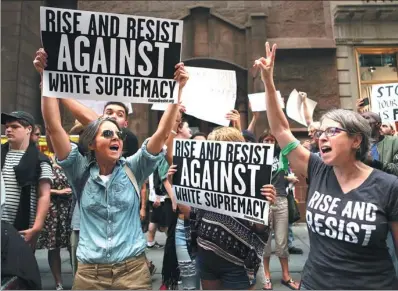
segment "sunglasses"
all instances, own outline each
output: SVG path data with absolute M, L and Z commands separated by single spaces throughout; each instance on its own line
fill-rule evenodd
M 114 136 L 115 132 L 112 130 L 104 130 L 101 135 L 105 138 L 108 139 L 112 139 Z M 124 140 L 126 137 L 126 132 L 124 131 L 117 131 L 116 134 L 119 139 Z
M 325 134 L 325 136 L 329 138 L 330 137 L 334 136 L 342 132 L 348 132 L 347 130 L 337 127 L 330 127 L 323 130 L 316 130 L 314 136 L 314 137 L 319 139 L 322 135 L 324 132 Z

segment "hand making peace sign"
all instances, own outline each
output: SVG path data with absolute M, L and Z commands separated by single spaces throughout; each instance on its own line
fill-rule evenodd
M 274 64 L 277 46 L 275 43 L 272 47 L 271 51 L 270 48 L 269 42 L 266 42 L 265 47 L 266 54 L 266 58 L 262 57 L 261 58 L 256 60 L 254 63 L 253 67 L 254 67 L 261 70 L 261 78 L 264 83 L 266 79 L 267 79 L 271 78 L 272 80 L 273 74 Z

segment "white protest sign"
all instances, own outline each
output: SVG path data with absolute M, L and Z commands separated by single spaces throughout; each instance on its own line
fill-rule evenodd
M 295 88 L 289 96 L 288 100 L 286 104 L 286 113 L 288 117 L 301 124 L 307 127 L 307 123 L 305 119 L 303 105 L 301 97 L 300 97 L 298 92 Z M 315 108 L 317 104 L 318 103 L 308 98 L 306 98 L 307 105 L 309 113 L 312 117 Z
M 80 100 L 78 101 L 87 107 L 90 108 L 94 111 L 99 115 L 103 115 L 105 104 L 106 106 L 107 101 L 86 100 L 85 100 Z M 131 104 L 129 103 L 124 102 L 123 104 L 127 106 L 129 113 L 127 114 L 132 114 L 133 112 L 133 110 Z
M 180 61 L 183 27 L 183 21 L 163 19 L 148 17 L 53 8 L 40 7 L 40 23 L 42 44 L 48 55 L 47 66 L 43 74 L 43 95 L 86 100 L 115 101 L 134 103 L 177 103 L 178 84 L 174 79 L 175 65 Z
M 182 103 L 186 109 L 186 114 L 196 117 L 196 118 L 224 126 L 229 126 L 229 122 L 225 117 L 228 112 L 234 109 L 236 100 L 237 83 L 236 82 L 236 71 L 204 68 L 192 67 L 185 67 L 189 75 L 189 79 L 182 92 Z M 151 109 L 154 110 L 164 110 L 167 108 L 167 104 L 154 104 Z
M 393 122 L 398 121 L 398 83 L 391 83 L 389 84 L 381 84 L 372 86 L 371 102 L 371 107 L 372 111 L 379 114 L 383 122 Z
M 262 93 L 258 93 L 248 94 L 249 102 L 250 100 L 251 110 L 253 112 L 266 111 L 265 92 L 260 92 Z M 285 107 L 284 102 L 282 97 L 280 93 L 280 91 L 275 91 L 277 92 L 277 96 L 279 103 L 280 104 L 283 109 Z
M 193 140 L 175 139 L 173 149 L 173 165 L 178 166 L 173 178 L 173 190 L 179 203 L 206 210 L 211 211 L 261 224 L 268 225 L 269 203 L 261 193 L 262 185 L 270 184 L 273 160 L 274 145 L 266 144 L 227 142 L 199 141 Z

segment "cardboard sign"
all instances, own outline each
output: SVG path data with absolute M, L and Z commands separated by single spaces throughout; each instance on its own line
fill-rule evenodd
M 182 103 L 186 109 L 186 114 L 193 116 L 199 119 L 217 124 L 223 126 L 229 126 L 230 121 L 225 118 L 227 113 L 234 109 L 236 100 L 237 87 L 236 78 L 236 71 L 191 67 L 185 67 L 190 76 L 189 80 L 184 88 L 182 92 Z M 165 110 L 168 106 L 165 104 L 154 104 L 151 110 Z
M 257 223 L 268 225 L 269 203 L 260 192 L 263 185 L 270 184 L 274 149 L 273 145 L 264 144 L 229 142 L 197 141 L 193 140 L 174 139 L 173 164 L 177 166 L 177 171 L 173 178 L 173 189 L 179 203 L 202 209 L 227 215 Z
M 303 106 L 301 97 L 300 97 L 298 92 L 295 88 L 289 96 L 289 98 L 286 105 L 286 113 L 288 117 L 301 124 L 307 127 L 307 123 L 305 119 L 304 114 Z M 311 116 L 312 118 L 314 110 L 317 104 L 318 103 L 312 100 L 307 97 L 306 100 L 308 109 Z
M 250 102 L 251 107 L 251 111 L 254 112 L 266 111 L 266 104 L 265 100 L 266 96 L 265 97 L 266 92 L 263 92 L 259 93 L 247 94 Z M 283 99 L 280 93 L 280 91 L 275 91 L 277 92 L 277 96 L 279 103 L 283 109 L 285 107 Z
M 388 84 L 372 85 L 371 104 L 371 110 L 374 112 L 379 114 L 383 122 L 393 122 L 398 121 L 398 83 L 392 83 Z
M 179 84 L 174 79 L 175 65 L 180 61 L 183 25 L 183 21 L 117 14 L 62 9 L 46 7 L 40 7 L 41 41 L 48 55 L 47 66 L 43 75 L 43 95 L 50 97 L 113 101 L 136 103 L 176 103 Z

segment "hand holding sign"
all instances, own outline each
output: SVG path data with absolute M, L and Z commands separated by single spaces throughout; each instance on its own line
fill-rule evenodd
M 187 82 L 189 78 L 189 75 L 184 66 L 184 63 L 180 62 L 182 63 L 178 63 L 175 67 L 176 70 L 174 74 L 174 80 L 176 80 L 179 84 L 179 89 L 180 91 L 183 89 Z M 179 100 L 179 104 L 181 101 L 182 100 Z M 179 97 L 181 97 L 180 94 Z
M 33 62 L 34 66 L 35 67 L 37 72 L 42 75 L 44 70 L 47 65 L 47 59 L 48 55 L 47 54 L 43 48 L 40 48 L 36 53 L 36 54 L 35 58 Z
M 271 184 L 267 184 L 269 185 L 264 185 L 261 189 L 261 195 L 263 195 L 266 199 L 267 200 L 272 204 L 274 204 L 276 199 L 276 191 L 275 187 Z
M 260 59 L 256 60 L 253 66 L 261 69 L 261 79 L 264 81 L 269 78 L 273 78 L 273 74 L 275 57 L 276 53 L 277 46 L 275 43 L 272 47 L 271 51 L 270 48 L 269 42 L 266 42 L 265 47 L 266 54 L 266 58 L 262 57 Z

